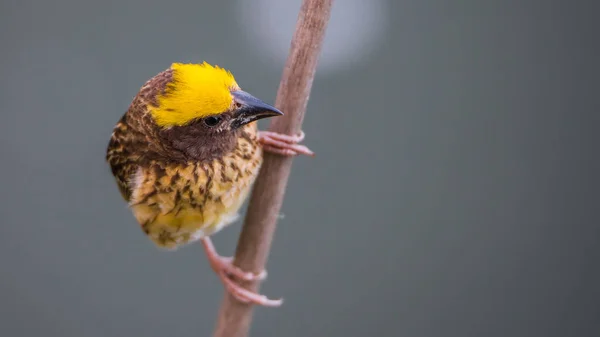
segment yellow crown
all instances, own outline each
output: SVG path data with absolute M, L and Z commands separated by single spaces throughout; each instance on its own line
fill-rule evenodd
M 163 127 L 184 125 L 196 119 L 218 114 L 228 111 L 233 106 L 233 99 L 231 91 L 240 89 L 233 76 L 228 70 L 205 63 L 199 64 L 191 64 L 173 63 L 171 67 L 173 74 L 173 79 L 167 86 L 165 93 L 157 98 L 158 107 L 151 108 L 151 113 L 156 123 Z

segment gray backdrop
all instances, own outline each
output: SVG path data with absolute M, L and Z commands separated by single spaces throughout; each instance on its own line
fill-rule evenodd
M 597 10 L 591 1 L 499 1 L 389 0 L 385 11 L 389 19 L 384 41 L 363 60 L 341 70 L 316 76 L 305 126 L 307 144 L 318 153 L 316 159 L 297 158 L 268 267 L 271 276 L 261 290 L 271 296 L 287 299 L 282 309 L 257 309 L 253 336 L 600 336 L 598 173 L 598 93 Z M 211 1 L 149 1 L 3 0 L 0 6 L 0 139 L 2 184 L 0 210 L 0 336 L 210 336 L 223 289 L 207 263 L 199 243 L 170 254 L 157 249 L 144 237 L 121 198 L 104 161 L 105 148 L 113 126 L 143 82 L 175 61 L 208 61 L 231 69 L 243 88 L 272 103 L 281 73 L 281 64 L 252 53 L 245 32 L 233 14 L 239 2 Z M 240 227 L 239 223 L 214 236 L 220 253 L 232 254 Z

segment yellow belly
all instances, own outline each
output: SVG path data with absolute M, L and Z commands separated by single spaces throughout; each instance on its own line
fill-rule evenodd
M 262 151 L 255 141 L 239 139 L 240 145 L 237 150 L 221 159 L 206 163 L 191 163 L 187 165 L 167 164 L 156 163 L 148 167 L 140 167 L 132 183 L 135 187 L 129 204 L 135 217 L 151 240 L 160 247 L 173 249 L 217 232 L 237 219 L 239 210 L 248 195 L 262 162 Z
M 170 211 L 160 211 L 160 205 L 151 205 L 154 200 L 166 197 L 159 195 L 154 198 L 150 198 L 150 204 L 138 204 L 131 207 L 136 218 L 150 239 L 160 247 L 169 248 L 174 248 L 194 241 L 217 232 L 234 221 L 238 218 L 238 212 L 246 197 L 250 186 L 244 190 L 232 191 L 232 198 L 231 203 L 226 203 L 220 200 L 208 200 L 202 204 L 202 207 L 193 207 L 187 202 L 183 202 Z

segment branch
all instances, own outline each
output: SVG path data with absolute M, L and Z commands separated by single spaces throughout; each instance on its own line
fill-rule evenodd
M 296 134 L 300 132 L 326 28 L 330 16 L 333 0 L 303 0 L 287 60 L 280 84 L 275 105 L 286 114 L 271 120 L 270 131 L 288 134 Z M 253 189 L 247 213 L 235 254 L 234 264 L 245 270 L 258 272 L 265 269 L 266 263 L 276 227 L 277 218 L 281 208 L 292 164 L 292 158 L 265 153 L 262 167 Z M 220 310 L 214 337 L 243 337 L 248 335 L 252 317 L 252 306 L 241 303 L 227 293 L 226 294 Z M 247 288 L 258 292 L 259 283 L 250 283 Z

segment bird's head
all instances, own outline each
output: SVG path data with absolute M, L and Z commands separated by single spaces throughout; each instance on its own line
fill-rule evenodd
M 249 123 L 263 118 L 281 115 L 284 114 L 274 107 L 243 91 L 241 89 L 230 72 L 217 66 L 212 66 L 205 62 L 201 64 L 188 64 L 174 63 L 171 67 L 172 77 L 165 89 L 156 99 L 157 105 L 151 108 L 150 112 L 156 124 L 161 128 L 182 127 L 200 123 L 211 133 L 225 132 L 234 130 Z
M 206 63 L 199 64 L 188 64 L 174 63 L 169 70 L 170 77 L 162 90 L 154 91 L 153 98 L 154 104 L 148 106 L 148 111 L 159 130 L 160 142 L 170 144 L 172 148 L 183 154 L 187 158 L 201 160 L 219 157 L 225 152 L 232 151 L 245 125 L 263 118 L 282 115 L 281 111 L 246 92 L 242 91 L 230 72 L 217 66 L 212 66 Z

